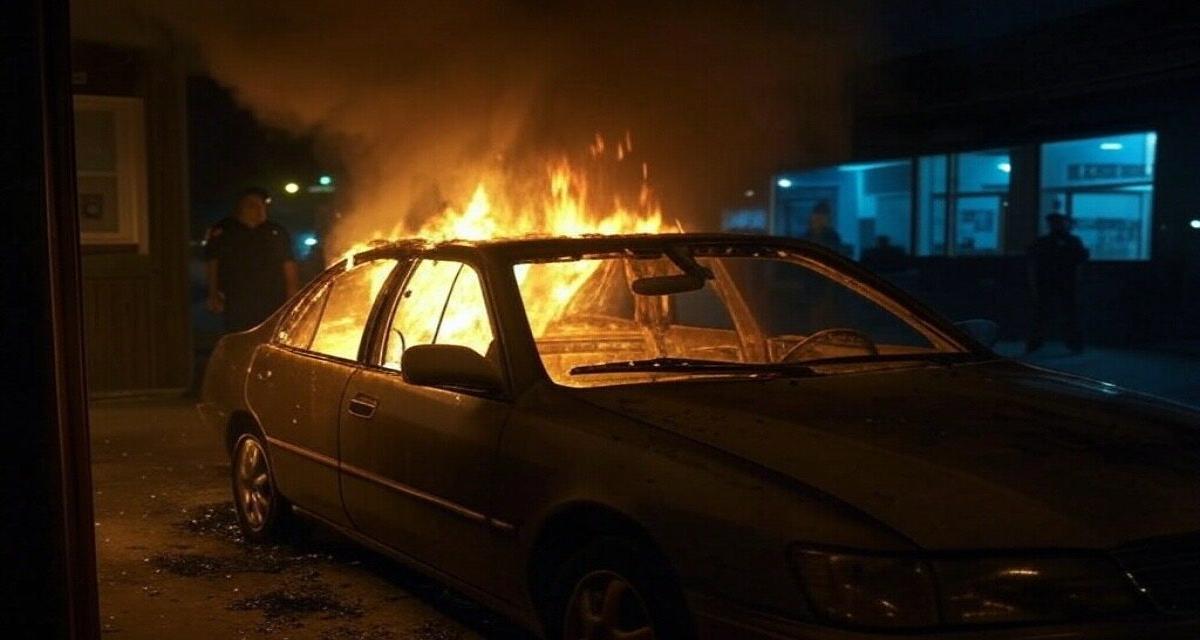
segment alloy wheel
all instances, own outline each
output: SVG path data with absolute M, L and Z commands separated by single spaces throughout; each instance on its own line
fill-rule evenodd
M 631 583 L 614 571 L 602 570 L 587 574 L 579 580 L 568 604 L 564 621 L 563 640 L 655 640 L 653 624 L 644 600 Z
M 238 507 L 250 529 L 257 531 L 262 530 L 270 517 L 273 500 L 273 494 L 266 454 L 258 440 L 252 437 L 245 437 L 240 444 L 236 463 L 235 486 L 235 496 L 238 502 Z

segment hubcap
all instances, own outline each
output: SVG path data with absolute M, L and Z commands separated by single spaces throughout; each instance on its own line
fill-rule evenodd
M 650 617 L 643 600 L 630 583 L 617 573 L 610 571 L 595 571 L 583 577 L 577 585 L 567 608 L 564 623 L 564 640 L 654 640 L 655 636 Z
M 245 438 L 241 444 L 237 461 L 236 484 L 236 496 L 239 508 L 250 528 L 256 531 L 262 529 L 269 515 L 272 502 L 272 494 L 269 471 L 266 455 L 258 441 L 252 438 Z

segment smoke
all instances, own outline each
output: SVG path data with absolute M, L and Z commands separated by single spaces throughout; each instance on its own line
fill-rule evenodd
M 333 241 L 361 240 L 398 222 L 413 228 L 445 202 L 465 202 L 479 177 L 502 168 L 511 174 L 549 158 L 584 150 L 598 132 L 615 139 L 630 131 L 640 160 L 645 162 L 669 218 L 682 218 L 695 228 L 711 226 L 716 210 L 784 165 L 844 148 L 843 75 L 855 38 L 843 1 L 837 14 L 825 3 L 737 0 L 721 3 L 684 2 L 385 1 L 370 2 L 223 0 L 205 2 L 129 0 L 197 47 L 207 71 L 267 124 L 314 137 L 347 168 L 345 216 Z

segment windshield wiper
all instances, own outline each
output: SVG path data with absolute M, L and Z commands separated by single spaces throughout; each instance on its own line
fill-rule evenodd
M 649 359 L 619 361 L 577 366 L 570 369 L 569 374 L 574 375 L 631 372 L 647 372 L 680 373 L 705 375 L 750 374 L 762 373 L 800 377 L 816 375 L 806 364 L 743 363 L 689 358 L 661 357 Z

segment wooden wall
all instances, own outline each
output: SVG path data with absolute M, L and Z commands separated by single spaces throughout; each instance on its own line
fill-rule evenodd
M 141 96 L 144 100 L 148 204 L 148 251 L 139 254 L 136 247 L 82 246 L 86 364 L 89 391 L 91 395 L 189 387 L 191 381 L 192 357 L 187 271 L 189 209 L 188 205 L 185 65 L 182 55 L 171 44 L 156 44 L 141 48 L 122 48 L 76 41 L 73 51 L 73 87 L 76 94 Z

